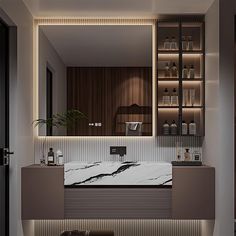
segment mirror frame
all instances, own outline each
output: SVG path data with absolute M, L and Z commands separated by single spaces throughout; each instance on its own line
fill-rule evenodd
M 55 139 L 59 138 L 72 139 L 78 139 L 84 138 L 88 139 L 101 138 L 112 138 L 131 139 L 135 138 L 142 139 L 152 138 L 156 137 L 156 123 L 157 105 L 156 101 L 157 79 L 157 71 L 156 67 L 157 63 L 157 46 L 156 19 L 122 18 L 37 18 L 34 20 L 33 31 L 33 62 L 34 66 L 33 71 L 33 121 L 39 118 L 39 62 L 39 26 L 42 25 L 92 25 L 96 26 L 107 25 L 144 25 L 152 26 L 152 135 L 150 136 L 39 136 L 39 128 L 38 126 L 34 128 L 34 137 L 41 138 L 47 137 L 47 139 Z

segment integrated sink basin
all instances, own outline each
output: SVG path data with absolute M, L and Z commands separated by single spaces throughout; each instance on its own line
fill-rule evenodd
M 171 163 L 165 162 L 145 162 L 135 161 L 113 162 L 109 162 L 104 161 L 100 162 L 70 162 L 65 164 L 64 169 L 64 185 L 67 187 L 92 186 L 151 186 L 160 186 L 160 187 L 172 185 L 172 167 Z

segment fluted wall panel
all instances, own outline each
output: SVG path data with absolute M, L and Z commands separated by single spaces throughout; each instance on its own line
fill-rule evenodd
M 112 160 L 116 157 L 110 155 L 109 152 L 110 152 L 109 147 L 115 145 L 123 145 L 127 146 L 127 154 L 125 157 L 126 160 L 153 161 L 171 161 L 176 159 L 176 143 L 182 143 L 182 147 L 190 148 L 190 152 L 197 151 L 201 152 L 202 148 L 202 139 L 197 137 L 168 137 L 136 138 L 138 137 L 130 138 L 118 137 L 114 138 L 104 137 L 93 137 L 84 138 L 72 137 L 54 137 L 52 138 L 47 138 L 45 144 L 45 148 L 44 150 L 48 151 L 49 147 L 53 147 L 55 151 L 59 148 L 63 153 L 65 162 L 74 161 L 83 161 L 87 162 L 96 161 L 107 161 Z M 42 155 L 42 145 L 44 138 L 40 137 L 35 139 L 35 162 L 38 163 L 40 158 Z
M 54 220 L 56 221 L 48 220 L 39 220 L 35 221 L 35 236 L 59 236 L 63 230 L 112 230 L 115 232 L 115 236 L 191 236 L 201 236 L 201 221 L 197 220 L 147 220 L 88 220 L 84 220 Z

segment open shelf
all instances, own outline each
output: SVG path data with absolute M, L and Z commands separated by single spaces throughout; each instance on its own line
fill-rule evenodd
M 163 135 L 163 125 L 166 121 L 170 125 L 174 120 L 178 127 L 178 132 L 177 136 L 192 136 L 199 137 L 204 136 L 205 132 L 205 55 L 204 32 L 204 23 L 200 17 L 198 22 L 196 17 L 193 21 L 186 21 L 180 17 L 175 20 L 171 19 L 170 21 L 166 20 L 157 22 L 158 45 L 157 56 L 157 87 L 157 99 L 158 103 L 157 112 L 157 136 L 174 136 L 172 135 Z M 177 91 L 178 97 L 178 106 L 165 105 L 164 102 L 163 96 L 173 96 L 173 92 L 174 87 Z M 174 62 L 177 67 L 177 77 L 168 76 Z M 189 125 L 192 121 L 196 126 L 196 131 L 195 135 L 189 134 Z M 182 135 L 182 123 L 184 120 L 188 126 L 188 134 Z M 174 41 L 176 46 L 176 50 L 167 49 L 166 46 L 169 39 L 169 42 Z M 185 67 L 187 70 L 187 75 L 184 77 L 183 70 Z M 167 89 L 168 93 L 165 93 L 165 89 Z

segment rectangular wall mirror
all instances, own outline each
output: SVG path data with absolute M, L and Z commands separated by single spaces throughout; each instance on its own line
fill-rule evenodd
M 152 49 L 152 25 L 40 25 L 38 32 L 38 56 L 39 118 L 47 122 L 39 126 L 39 136 L 152 136 L 153 126 L 152 108 L 153 102 Z M 53 125 L 49 122 L 51 118 L 56 116 L 57 120 L 57 125 Z M 78 111 L 82 112 L 82 117 L 76 116 Z M 67 118 L 73 116 L 68 122 Z M 60 124 L 60 118 L 63 120 Z

